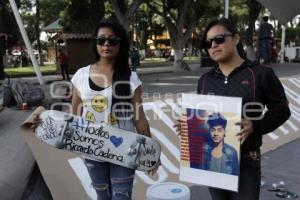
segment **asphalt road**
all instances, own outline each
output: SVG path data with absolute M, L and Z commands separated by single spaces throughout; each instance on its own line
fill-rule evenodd
M 18 125 L 28 116 L 30 112 L 17 111 L 12 109 L 6 109 L 0 113 L 0 124 L 1 128 L 0 141 L 0 158 L 1 162 L 0 167 L 0 200 L 20 199 L 23 193 L 25 186 L 28 182 L 30 173 L 33 167 L 34 161 L 29 149 L 20 136 L 18 132 Z M 300 159 L 300 140 L 298 139 L 265 154 L 262 161 L 262 171 L 263 179 L 267 184 L 262 188 L 261 197 L 262 200 L 280 199 L 266 189 L 271 186 L 273 182 L 284 181 L 287 187 L 291 190 L 300 194 L 300 186 L 299 182 L 300 178 L 300 163 L 298 162 Z M 197 81 L 202 74 L 211 68 L 203 68 L 196 71 L 190 72 L 170 73 L 171 66 L 160 67 L 144 68 L 138 69 L 139 76 L 143 83 L 144 95 L 163 95 L 167 93 L 173 93 L 192 92 L 196 91 Z M 276 74 L 283 79 L 289 77 L 300 77 L 300 64 L 277 64 L 272 66 Z M 196 186 L 191 187 L 192 199 L 210 199 L 206 187 Z M 49 88 L 50 84 L 43 86 L 46 95 L 49 95 Z M 50 76 L 45 78 L 49 80 L 57 79 L 59 76 Z M 37 82 L 36 78 L 23 78 L 26 80 Z M 39 199 L 32 197 L 30 199 Z

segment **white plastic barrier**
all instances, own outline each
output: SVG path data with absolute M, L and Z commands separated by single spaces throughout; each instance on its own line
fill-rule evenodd
M 147 195 L 146 193 L 147 200 L 190 200 L 190 191 L 188 187 L 182 184 L 171 182 L 164 182 L 166 183 L 161 183 L 155 184 L 151 186 L 147 189 Z

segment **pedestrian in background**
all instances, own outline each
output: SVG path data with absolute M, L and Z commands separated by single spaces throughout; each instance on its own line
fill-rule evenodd
M 59 51 L 58 59 L 59 67 L 60 65 L 61 74 L 63 78 L 63 80 L 68 80 L 68 81 L 70 80 L 69 76 L 68 63 L 68 58 L 66 54 L 62 48 L 61 48 L 57 51 Z
M 138 50 L 135 48 L 134 47 L 130 53 L 131 67 L 132 71 L 136 71 L 137 68 L 140 64 L 140 56 Z
M 239 188 L 238 193 L 220 189 L 208 188 L 213 200 L 258 200 L 260 193 L 261 167 L 260 163 L 261 159 L 260 148 L 262 144 L 262 136 L 273 131 L 284 123 L 290 116 L 290 110 L 288 106 L 288 101 L 281 83 L 271 68 L 258 65 L 246 59 L 240 37 L 238 33 L 236 25 L 227 19 L 212 20 L 204 31 L 202 43 L 211 58 L 218 63 L 217 67 L 201 76 L 198 82 L 197 94 L 214 95 L 234 97 L 241 97 L 243 105 L 242 108 L 242 121 L 235 124 L 241 126 L 241 130 L 237 133 L 237 138 L 241 143 L 240 175 L 239 176 Z M 180 135 L 187 123 L 185 119 L 180 119 L 175 125 Z M 263 110 L 266 106 L 266 111 Z
M 261 59 L 263 59 L 263 63 L 265 64 L 269 64 L 271 60 L 271 53 L 272 45 L 271 45 L 273 40 L 272 37 L 273 26 L 269 23 L 268 22 L 268 16 L 264 16 L 263 19 L 263 20 L 259 28 L 258 37 L 258 62 L 261 62 Z

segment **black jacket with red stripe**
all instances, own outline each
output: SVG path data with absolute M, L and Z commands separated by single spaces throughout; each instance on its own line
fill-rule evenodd
M 242 152 L 246 153 L 246 152 L 258 150 L 262 144 L 262 135 L 266 134 L 273 131 L 285 122 L 290 116 L 290 110 L 288 106 L 288 101 L 281 83 L 271 68 L 255 64 L 249 60 L 245 60 L 242 65 L 234 69 L 227 77 L 223 75 L 219 68 L 215 68 L 201 76 L 198 82 L 197 94 L 213 95 L 235 97 L 242 97 L 243 106 L 242 108 L 243 118 L 250 119 L 253 123 L 254 132 L 249 136 L 241 146 Z

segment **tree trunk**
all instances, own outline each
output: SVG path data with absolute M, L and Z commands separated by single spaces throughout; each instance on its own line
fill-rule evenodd
M 3 52 L 5 41 L 4 36 L 0 36 L 0 80 L 3 80 L 5 78 L 4 69 L 3 56 Z M 1 0 L 0 2 L 0 34 L 4 32 L 3 30 L 4 28 L 4 16 L 3 12 L 4 8 L 4 4 Z
M 174 34 L 170 34 L 171 45 L 174 50 L 174 59 L 173 70 L 174 72 L 183 71 L 189 71 L 190 69 L 187 63 L 183 61 L 184 55 L 184 49 L 187 39 L 189 35 L 185 35 L 191 33 L 187 33 L 183 34 L 178 31 L 176 35 Z
M 147 46 L 147 39 L 148 37 L 145 30 L 141 30 L 141 34 L 140 35 L 141 39 L 140 46 L 141 47 L 140 50 L 141 60 L 144 60 L 146 56 Z
M 248 2 L 249 10 L 249 14 L 248 29 L 246 31 L 246 37 L 245 42 L 247 46 L 253 47 L 253 35 L 255 28 L 255 22 L 257 19 L 262 7 L 257 1 L 249 0 Z
M 175 49 L 174 52 L 174 62 L 173 67 L 174 65 L 174 70 L 172 71 L 176 72 L 183 71 L 183 67 L 182 69 L 183 63 L 183 53 L 184 55 L 183 49 Z
M 135 13 L 139 7 L 141 5 L 142 1 L 133 1 L 127 13 L 122 13 L 120 6 L 126 6 L 125 4 L 121 5 L 117 0 L 110 0 L 110 2 L 117 18 L 119 21 L 123 26 L 126 30 L 128 34 L 129 28 L 129 27 L 133 19 Z
M 256 56 L 253 45 L 253 36 L 255 28 L 255 23 L 258 17 L 262 7 L 257 1 L 250 0 L 248 1 L 249 11 L 249 15 L 248 28 L 246 31 L 246 35 L 245 42 L 247 47 L 246 48 L 247 59 L 254 61 L 256 60 Z
M 3 60 L 4 50 L 3 52 L 4 48 L 2 47 L 6 46 L 3 44 L 5 44 L 5 40 L 4 38 L 6 37 L 2 36 L 2 38 L 0 35 L 0 80 L 4 80 L 5 78 L 4 68 L 4 64 Z

